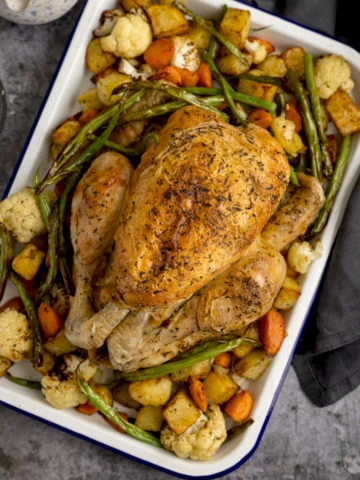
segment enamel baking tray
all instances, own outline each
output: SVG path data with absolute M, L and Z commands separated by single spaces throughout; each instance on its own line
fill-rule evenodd
M 0 380 L 0 402 L 74 434 L 169 473 L 186 478 L 216 478 L 226 474 L 242 465 L 253 453 L 259 444 L 286 375 L 325 267 L 335 237 L 360 167 L 360 139 L 358 135 L 353 138 L 351 158 L 342 186 L 322 238 L 323 256 L 313 263 L 302 285 L 302 293 L 296 305 L 287 318 L 287 336 L 279 352 L 264 375 L 250 385 L 256 399 L 253 415 L 254 423 L 239 436 L 225 443 L 211 460 L 202 462 L 181 459 L 164 450 L 146 445 L 128 436 L 122 435 L 111 428 L 98 416 L 87 417 L 72 410 L 56 410 L 44 401 L 40 392 L 24 388 L 11 383 L 4 378 Z M 85 50 L 93 30 L 98 24 L 103 10 L 118 6 L 117 0 L 88 0 L 83 11 L 48 95 L 9 185 L 6 194 L 14 193 L 24 186 L 31 186 L 33 172 L 38 168 L 45 172 L 48 160 L 49 134 L 62 120 L 79 111 L 76 99 L 79 94 L 91 86 L 90 75 L 85 66 Z M 360 85 L 360 54 L 351 48 L 326 36 L 239 2 L 228 0 L 226 5 L 251 10 L 253 28 L 266 27 L 255 34 L 274 43 L 281 50 L 289 46 L 301 45 L 309 52 L 316 56 L 325 53 L 335 53 L 343 55 L 351 65 L 353 78 L 356 85 Z M 223 2 L 216 0 L 188 0 L 187 5 L 197 13 L 205 17 L 215 16 Z M 25 362 L 19 362 L 11 370 L 14 375 L 30 378 L 36 378 L 30 365 Z M 5 298 L 12 297 L 16 293 L 9 286 Z M 356 89 L 355 100 L 360 104 L 360 90 Z

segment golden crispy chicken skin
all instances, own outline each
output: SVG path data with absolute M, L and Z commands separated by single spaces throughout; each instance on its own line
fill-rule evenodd
M 260 234 L 265 225 L 276 209 L 289 181 L 290 168 L 287 158 L 279 144 L 266 130 L 251 124 L 246 128 L 232 126 L 224 122 L 217 115 L 195 107 L 186 107 L 173 114 L 160 134 L 160 143 L 147 150 L 134 174 L 130 189 L 125 198 L 124 218 L 115 235 L 115 268 L 118 293 L 125 303 L 134 307 L 150 307 L 171 304 L 187 299 L 241 257 Z
M 74 251 L 73 264 L 73 273 L 76 290 L 71 309 L 66 321 L 66 333 L 69 339 L 76 345 L 80 344 L 83 323 L 94 313 L 92 302 L 93 290 L 93 281 L 96 276 L 99 265 L 102 261 L 107 250 L 112 248 L 114 233 L 119 223 L 123 201 L 124 194 L 129 184 L 133 169 L 128 159 L 119 153 L 113 152 L 105 152 L 97 157 L 79 182 L 74 193 L 72 201 L 70 226 L 72 243 Z

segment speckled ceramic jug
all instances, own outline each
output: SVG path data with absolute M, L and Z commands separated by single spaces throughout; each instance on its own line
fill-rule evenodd
M 24 24 L 41 24 L 53 21 L 66 13 L 79 0 L 0 0 L 0 16 L 12 22 Z

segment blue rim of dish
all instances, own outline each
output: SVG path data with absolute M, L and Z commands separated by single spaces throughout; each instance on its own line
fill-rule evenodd
M 228 474 L 239 468 L 247 462 L 256 451 L 261 441 L 280 393 L 304 329 L 316 295 L 318 291 L 314 291 L 312 300 L 310 303 L 297 337 L 279 381 L 278 385 L 274 393 L 272 401 L 255 443 L 249 452 L 236 463 L 217 473 L 207 475 L 197 476 L 182 474 L 162 466 L 153 463 L 120 450 L 102 442 L 88 437 L 71 429 L 50 421 L 14 406 L 0 399 L 0 404 L 13 410 L 40 421 L 46 424 L 68 433 L 74 436 L 119 454 L 125 457 L 168 474 L 185 479 L 193 480 L 199 478 L 208 480 L 215 479 Z M 67 42 L 60 60 L 32 126 L 27 140 L 22 150 L 6 188 L 2 198 L 4 198 L 8 193 L 16 176 L 26 151 L 50 94 L 68 50 L 80 20 L 89 0 L 86 0 L 82 8 Z M 296 25 L 304 29 L 321 35 L 342 44 L 358 53 L 360 53 L 345 42 L 337 39 L 329 34 L 295 21 L 286 18 L 278 14 L 266 10 L 260 7 L 243 3 L 239 0 L 234 0 L 238 3 L 246 7 L 264 12 L 268 15 Z

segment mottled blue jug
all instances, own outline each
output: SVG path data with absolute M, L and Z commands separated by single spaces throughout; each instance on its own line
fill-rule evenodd
M 60 17 L 70 10 L 78 0 L 0 0 L 0 16 L 12 22 L 24 24 L 42 24 L 50 22 Z

